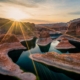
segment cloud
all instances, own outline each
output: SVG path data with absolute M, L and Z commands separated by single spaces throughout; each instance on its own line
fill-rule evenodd
M 35 8 L 39 7 L 40 4 L 44 4 L 47 0 L 0 0 L 0 2 L 7 3 L 12 3 L 18 5 L 27 6 L 25 7 Z
M 74 15 L 80 15 L 80 11 L 75 11 L 77 12 L 71 12 L 67 14 Z
M 42 3 L 47 1 L 45 0 L 30 0 L 28 1 L 32 1 L 36 3 Z
M 32 4 L 34 3 L 27 0 L 0 0 L 0 3 L 2 3 L 6 4 L 4 3 L 8 4 L 12 4 L 15 5 L 13 4 L 23 6 L 31 8 L 37 8 L 39 6 L 36 4 Z

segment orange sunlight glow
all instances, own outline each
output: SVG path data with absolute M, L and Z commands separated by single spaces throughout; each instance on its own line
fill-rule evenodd
M 22 21 L 20 20 L 24 19 L 28 18 L 26 19 L 30 18 L 30 15 L 17 8 L 10 8 L 8 12 L 7 13 L 7 17 L 16 21 Z

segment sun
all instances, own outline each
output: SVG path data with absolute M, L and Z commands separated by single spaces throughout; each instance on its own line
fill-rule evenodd
M 7 13 L 7 17 L 16 21 L 21 21 L 23 19 L 29 18 L 30 16 L 30 15 L 17 8 L 10 8 L 8 12 Z

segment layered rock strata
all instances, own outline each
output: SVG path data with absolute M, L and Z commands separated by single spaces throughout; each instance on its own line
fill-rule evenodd
M 9 35 L 4 36 L 6 35 L 1 36 L 0 39 L 1 40 L 0 43 L 0 74 L 9 75 L 10 76 L 14 76 L 22 80 L 36 80 L 36 78 L 34 74 L 25 72 L 22 71 L 19 66 L 14 63 L 13 62 L 9 57 L 8 54 L 9 51 L 13 50 L 22 49 L 26 49 L 26 48 L 22 46 L 18 39 L 13 35 L 9 34 L 11 35 L 7 34 Z M 15 52 L 14 55 L 16 55 Z
M 36 53 L 38 54 L 31 54 L 30 57 L 32 60 L 40 62 L 50 66 L 56 67 L 61 69 L 69 71 L 80 74 L 80 56 L 79 58 L 80 54 L 80 53 L 72 54 L 74 53 L 68 54 L 59 54 L 55 52 L 47 52 L 49 53 L 42 54 Z
M 80 38 L 80 21 L 76 21 L 74 22 L 70 22 L 68 28 L 68 29 L 66 33 L 67 34 L 75 37 Z
M 39 40 L 38 38 L 37 44 L 41 46 L 45 46 L 52 42 L 52 40 L 50 36 L 48 31 L 44 31 L 43 29 L 40 33 Z
M 69 42 L 67 38 L 62 38 L 62 40 L 60 42 L 56 47 L 58 49 L 72 49 L 76 47 L 74 46 Z

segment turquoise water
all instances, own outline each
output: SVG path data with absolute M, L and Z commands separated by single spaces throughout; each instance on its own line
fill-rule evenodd
M 32 60 L 29 58 L 30 52 L 32 54 L 39 53 L 43 54 L 45 53 L 43 52 L 47 52 L 46 48 L 47 50 L 48 48 L 48 52 L 54 51 L 59 53 L 59 54 L 63 53 L 59 51 L 60 50 L 55 49 L 55 46 L 60 42 L 57 41 L 55 41 L 53 42 L 47 46 L 43 47 L 38 46 L 35 42 L 36 46 L 35 44 L 34 48 L 32 48 L 29 50 L 23 52 L 16 63 L 25 71 L 27 72 L 31 72 L 35 74 L 35 75 L 39 77 L 39 80 L 73 80 L 66 75 L 60 72 L 56 72 L 48 68 L 47 66 L 37 62 L 34 62 L 37 70 L 38 75 L 37 75 L 35 70 L 33 64 Z M 44 50 L 45 48 L 45 51 Z

